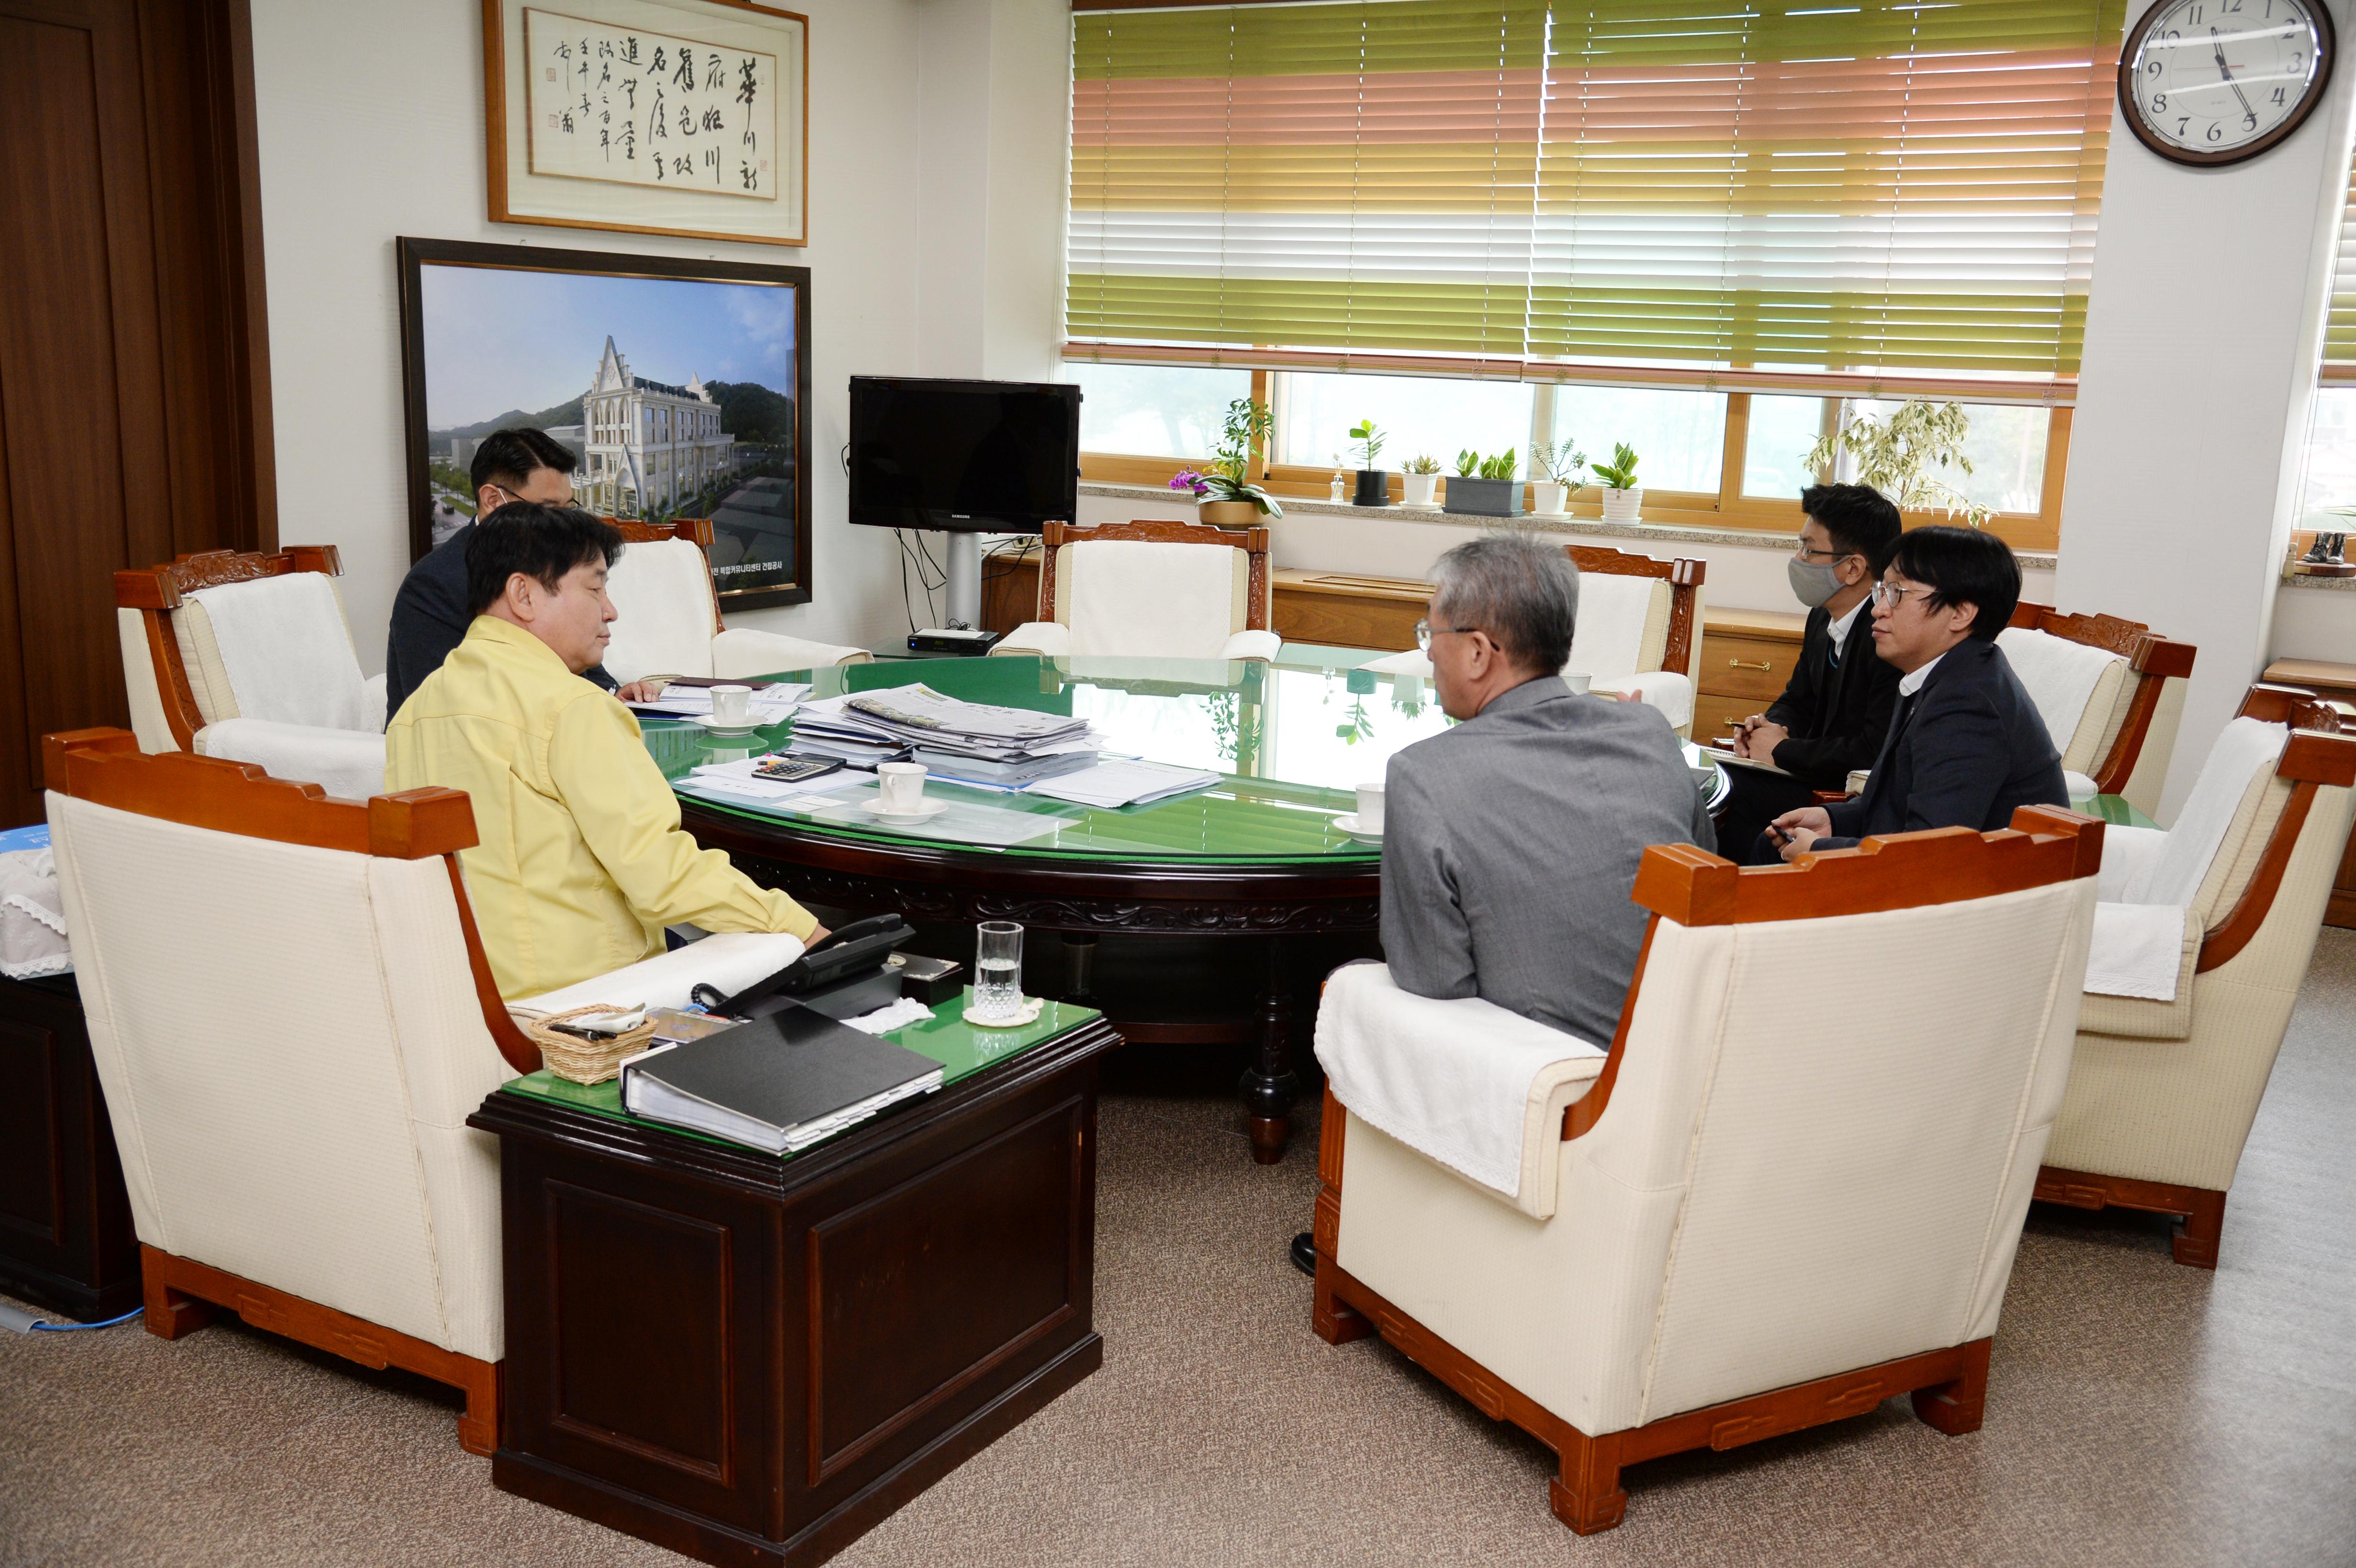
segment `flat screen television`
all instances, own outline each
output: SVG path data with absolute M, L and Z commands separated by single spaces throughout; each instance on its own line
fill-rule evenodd
M 1076 513 L 1079 457 L 1080 389 L 1075 385 L 862 376 L 851 378 L 849 518 L 852 524 L 960 532 L 1035 533 L 1047 519 L 1072 520 Z

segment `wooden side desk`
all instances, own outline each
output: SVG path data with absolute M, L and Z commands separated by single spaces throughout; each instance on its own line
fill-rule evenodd
M 75 981 L 70 975 L 22 981 L 0 978 L 0 1291 L 85 1322 L 115 1317 L 141 1306 L 142 1295 L 139 1247 L 112 1127 L 91 1054 Z
M 2265 681 L 2307 688 L 2332 700 L 2356 704 L 2356 665 L 2325 661 L 2281 658 L 2267 667 L 2263 677 Z M 2334 880 L 2335 883 L 2325 918 L 2325 924 L 2356 929 L 2356 832 L 2352 834 Z

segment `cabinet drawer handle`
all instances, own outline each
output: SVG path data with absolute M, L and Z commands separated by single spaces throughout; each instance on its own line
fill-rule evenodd
M 1763 672 L 1772 671 L 1772 666 L 1771 659 L 1753 662 L 1730 657 L 1729 666 L 1733 668 L 1752 669 Z

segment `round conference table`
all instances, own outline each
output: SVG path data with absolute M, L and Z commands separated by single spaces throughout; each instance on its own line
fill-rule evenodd
M 926 793 L 949 807 L 923 824 L 887 827 L 862 809 L 876 796 L 873 774 L 827 775 L 795 795 L 753 799 L 699 770 L 782 747 L 789 721 L 728 741 L 694 724 L 644 716 L 645 744 L 680 795 L 685 828 L 703 846 L 723 848 L 753 879 L 806 901 L 938 923 L 1006 920 L 1066 936 L 1072 1000 L 1088 999 L 1094 940 L 1100 934 L 1250 937 L 1262 947 L 1253 1030 L 1257 1053 L 1240 1085 L 1256 1159 L 1280 1159 L 1299 1085 L 1291 1066 L 1293 1008 L 1282 955 L 1286 937 L 1355 934 L 1371 944 L 1379 922 L 1379 845 L 1354 839 L 1335 820 L 1355 809 L 1355 786 L 1381 779 L 1389 755 L 1448 725 L 1428 681 L 1360 668 L 1376 652 L 1288 645 L 1272 664 L 1091 657 L 898 660 L 786 674 L 812 684 L 812 699 L 921 683 L 954 698 L 1086 718 L 1105 739 L 1107 750 L 1218 774 L 1215 784 L 1153 803 L 1108 810 L 927 779 Z M 1142 1017 L 1115 1020 L 1129 1040 L 1200 1040 L 1202 1024 Z M 1698 785 L 1713 795 L 1725 785 L 1711 763 L 1689 751 Z

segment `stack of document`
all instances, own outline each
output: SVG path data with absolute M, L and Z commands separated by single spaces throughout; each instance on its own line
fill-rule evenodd
M 1161 800 L 1220 783 L 1219 773 L 1141 761 L 1108 761 L 1072 773 L 1031 784 L 1024 793 L 1046 796 L 1106 809 Z
M 839 756 L 865 766 L 912 755 L 942 777 L 975 779 L 1005 789 L 1094 763 L 1102 743 L 1082 718 L 962 701 L 919 684 L 805 703 L 797 718 L 792 743 L 794 750 Z
M 656 716 L 708 719 L 713 710 L 709 685 L 691 686 L 676 681 L 667 684 L 658 698 L 627 705 L 636 712 Z M 802 698 L 812 688 L 807 682 L 743 682 L 755 688 L 748 701 L 752 720 L 766 726 L 780 722 L 791 716 Z

